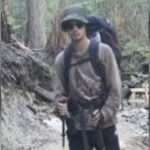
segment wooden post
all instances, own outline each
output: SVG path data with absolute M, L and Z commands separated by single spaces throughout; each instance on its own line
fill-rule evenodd
M 147 83 L 145 86 L 145 95 L 144 108 L 147 109 L 148 109 L 149 105 L 149 87 Z

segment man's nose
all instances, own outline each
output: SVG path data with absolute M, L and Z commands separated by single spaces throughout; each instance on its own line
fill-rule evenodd
M 78 29 L 75 23 L 73 26 L 73 30 L 77 30 Z

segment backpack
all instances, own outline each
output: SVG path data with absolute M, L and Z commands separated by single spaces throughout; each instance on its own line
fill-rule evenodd
M 100 16 L 91 16 L 87 19 L 89 19 L 89 23 L 87 29 L 87 36 L 90 38 L 96 37 L 95 36 L 97 32 L 99 33 L 101 38 L 101 42 L 102 42 L 109 45 L 112 49 L 116 59 L 118 66 L 119 68 L 120 66 L 120 65 L 122 57 L 121 52 L 122 52 L 121 45 L 120 47 L 118 39 L 117 34 L 112 24 L 108 18 L 102 16 L 98 17 Z

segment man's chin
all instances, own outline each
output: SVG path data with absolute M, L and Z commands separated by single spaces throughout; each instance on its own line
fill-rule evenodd
M 82 38 L 76 37 L 78 38 L 72 38 L 72 40 L 78 42 L 79 40 L 80 42 Z

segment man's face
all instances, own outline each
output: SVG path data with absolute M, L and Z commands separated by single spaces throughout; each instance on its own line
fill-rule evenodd
M 66 24 L 66 30 L 70 38 L 74 41 L 79 41 L 84 37 L 86 36 L 86 31 L 85 24 L 83 22 L 75 20 L 69 20 L 71 21 L 67 21 Z

